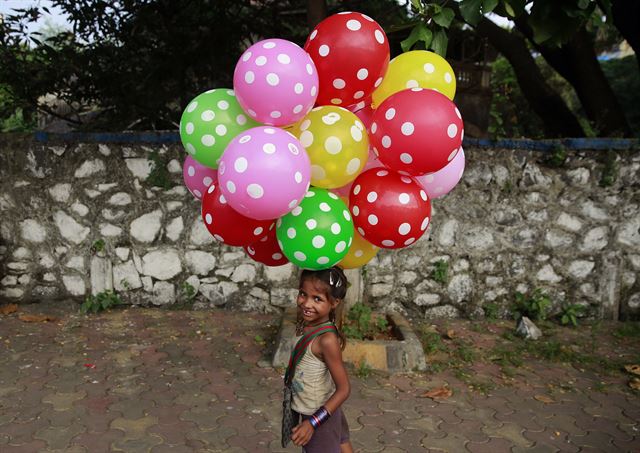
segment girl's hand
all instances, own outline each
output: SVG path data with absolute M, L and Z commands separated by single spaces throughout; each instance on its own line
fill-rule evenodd
M 307 444 L 310 440 L 314 433 L 314 429 L 308 420 L 305 420 L 301 423 L 292 429 L 292 440 L 295 445 L 299 446 L 303 446 Z

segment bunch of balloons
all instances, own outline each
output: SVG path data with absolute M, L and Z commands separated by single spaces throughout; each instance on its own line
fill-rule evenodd
M 183 167 L 185 184 L 194 196 L 202 201 L 202 216 L 207 229 L 218 240 L 231 246 L 242 246 L 249 257 L 271 267 L 291 262 L 306 269 L 323 269 L 337 264 L 345 268 L 357 268 L 371 260 L 380 248 L 397 249 L 413 244 L 427 231 L 431 214 L 430 200 L 448 193 L 460 181 L 465 163 L 461 145 L 464 131 L 461 114 L 452 101 L 457 83 L 452 68 L 442 57 L 427 51 L 409 51 L 390 61 L 389 41 L 380 25 L 368 16 L 355 12 L 344 12 L 326 18 L 310 33 L 303 48 L 283 39 L 266 39 L 252 45 L 240 56 L 233 75 L 233 89 L 219 88 L 201 93 L 188 104 L 180 120 L 180 137 L 188 154 Z

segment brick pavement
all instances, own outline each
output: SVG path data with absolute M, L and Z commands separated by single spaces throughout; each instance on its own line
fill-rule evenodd
M 42 324 L 20 322 L 16 315 L 0 316 L 0 453 L 57 452 L 266 452 L 299 451 L 294 446 L 284 450 L 279 447 L 281 371 L 267 367 L 269 346 L 255 339 L 274 339 L 279 320 L 278 316 L 245 313 L 174 311 L 132 308 L 88 317 L 62 310 L 59 322 Z M 640 452 L 640 397 L 614 386 L 605 393 L 590 390 L 589 382 L 599 378 L 567 366 L 556 370 L 534 363 L 524 371 L 531 375 L 526 386 L 496 388 L 485 395 L 468 389 L 465 384 L 446 372 L 397 375 L 373 375 L 364 379 L 351 375 L 352 394 L 344 409 L 351 425 L 351 438 L 356 451 L 367 452 Z M 533 397 L 547 394 L 546 374 L 563 376 L 577 383 L 574 391 L 551 395 L 549 402 L 542 402 Z M 445 383 L 453 390 L 453 396 L 440 402 L 420 397 L 421 393 Z M 27 311 L 43 311 L 43 306 L 21 307 Z

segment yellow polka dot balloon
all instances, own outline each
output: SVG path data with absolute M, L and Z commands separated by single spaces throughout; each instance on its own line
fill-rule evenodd
M 368 158 L 369 139 L 364 125 L 356 115 L 341 107 L 333 106 L 321 106 L 315 108 L 289 130 L 304 146 L 309 156 L 311 164 L 311 182 L 313 186 L 327 189 L 341 187 L 355 179 L 364 167 Z
M 344 258 L 337 264 L 344 269 L 352 269 L 362 267 L 374 258 L 378 252 L 379 248 L 365 240 L 357 231 L 354 231 L 353 241 L 352 244 Z
M 404 53 L 391 60 L 386 74 L 380 86 L 372 94 L 372 105 L 375 109 L 386 99 L 393 94 L 405 89 L 418 87 L 436 90 L 453 100 L 456 90 L 456 80 L 454 72 L 451 66 L 442 56 L 429 51 L 417 50 Z

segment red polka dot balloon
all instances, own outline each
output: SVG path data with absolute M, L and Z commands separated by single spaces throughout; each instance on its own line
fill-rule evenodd
M 390 52 L 388 39 L 380 25 L 368 16 L 354 12 L 343 12 L 331 16 L 322 21 L 310 34 L 304 47 L 314 61 L 318 72 L 320 85 L 317 101 L 317 105 L 335 105 L 346 107 L 363 101 L 379 86 L 388 67 Z
M 438 171 L 448 164 L 455 156 L 461 145 L 464 133 L 461 115 L 454 103 L 441 93 L 429 89 L 414 88 L 398 92 L 385 100 L 374 112 L 370 130 L 371 143 L 381 162 L 388 168 L 413 175 L 421 175 Z
M 211 184 L 202 199 L 202 216 L 206 227 L 211 234 L 219 241 L 225 244 L 235 246 L 244 246 L 255 242 L 267 234 L 270 228 L 273 228 L 274 220 L 258 220 L 246 217 L 240 214 L 230 207 L 220 189 L 218 184 Z
M 356 229 L 364 239 L 375 246 L 391 249 L 403 248 L 412 244 L 423 235 L 429 225 L 431 212 L 430 202 L 426 193 L 413 178 L 388 169 L 374 168 L 364 172 L 357 177 L 353 184 L 349 199 L 350 209 Z
M 244 247 L 245 250 L 248 256 L 255 261 L 262 263 L 268 266 L 280 266 L 290 262 L 284 255 L 278 243 L 276 232 L 276 228 L 271 228 L 268 233 L 268 234 L 258 241 Z

